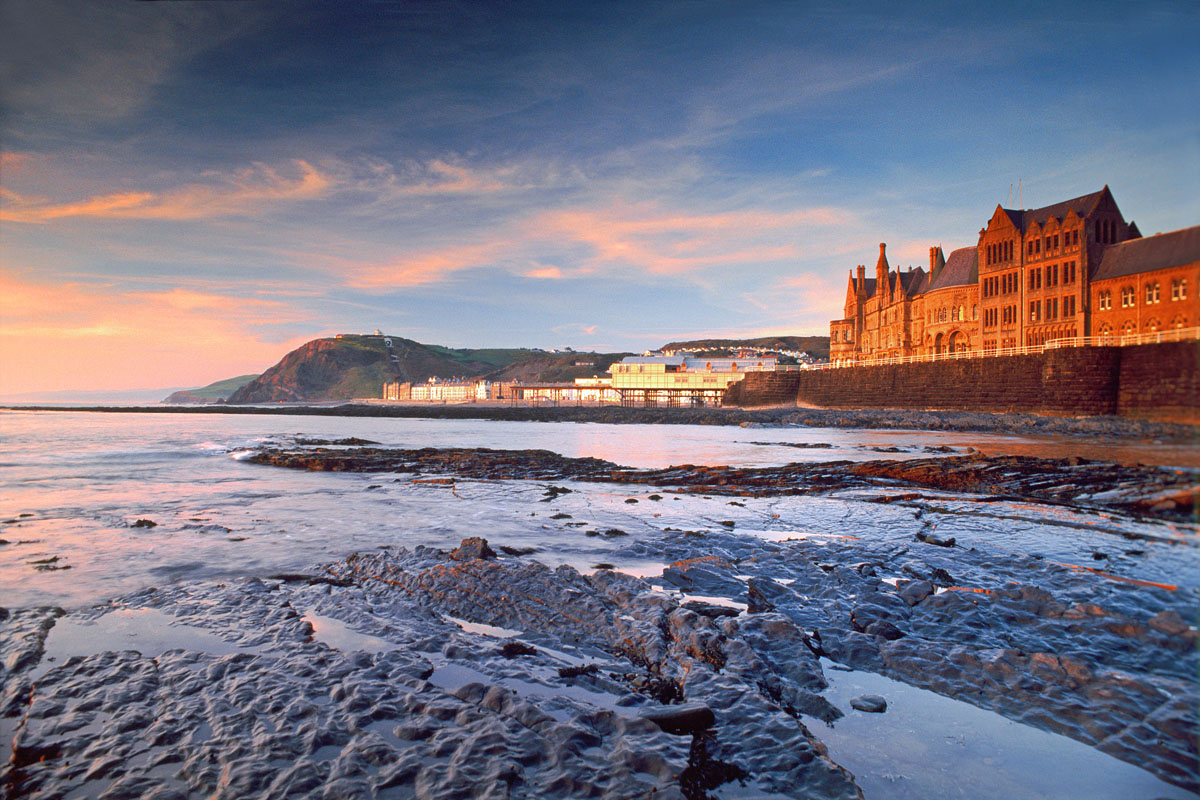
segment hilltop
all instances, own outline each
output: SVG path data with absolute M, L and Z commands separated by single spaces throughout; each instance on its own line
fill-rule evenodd
M 502 381 L 566 381 L 603 372 L 611 362 L 625 354 L 600 354 L 586 353 L 556 354 L 526 349 L 458 349 L 425 344 L 399 337 L 344 335 L 339 337 L 313 340 L 285 355 L 281 361 L 233 393 L 226 401 L 231 404 L 341 400 L 380 396 L 384 382 L 394 381 L 423 382 L 430 378 L 483 378 Z M 575 366 L 575 362 L 588 362 L 587 366 Z
M 807 352 L 816 360 L 827 360 L 830 352 L 830 343 L 828 335 L 820 336 L 774 336 L 746 339 L 723 339 L 717 338 L 670 342 L 662 346 L 660 350 L 701 352 L 710 351 L 735 351 L 741 349 L 755 349 L 798 352 Z

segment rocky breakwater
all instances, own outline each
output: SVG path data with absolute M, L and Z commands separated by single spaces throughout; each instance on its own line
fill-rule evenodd
M 713 618 L 682 607 L 640 579 L 605 570 L 589 575 L 518 559 L 497 559 L 483 540 L 469 540 L 452 553 L 422 547 L 354 556 L 303 575 L 147 590 L 75 616 L 69 626 L 102 626 L 115 619 L 137 618 L 144 630 L 121 652 L 98 647 L 71 656 L 70 631 L 58 612 L 11 615 L 0 620 L 0 647 L 6 652 L 4 717 L 13 724 L 13 751 L 1 777 L 7 796 L 184 797 L 611 797 L 702 798 L 729 783 L 757 797 L 860 798 L 854 778 L 827 757 L 825 749 L 799 718 L 802 712 L 831 720 L 840 714 L 818 695 L 826 683 L 805 634 L 783 615 L 768 612 L 748 619 Z M 153 627 L 190 641 L 184 646 L 153 645 Z
M 265 448 L 249 457 L 255 463 L 319 471 L 426 473 L 473 479 L 577 480 L 672 487 L 676 491 L 743 496 L 776 496 L 792 494 L 818 494 L 853 488 L 908 488 L 942 490 L 1028 500 L 1182 520 L 1195 519 L 1200 498 L 1200 474 L 1194 471 L 1096 461 L 1077 458 L 1052 459 L 974 454 L 916 459 L 857 462 L 837 461 L 754 468 L 683 465 L 654 470 L 638 470 L 594 458 L 570 458 L 545 450 L 497 450 L 481 448 L 438 448 L 404 449 L 372 447 L 322 448 Z

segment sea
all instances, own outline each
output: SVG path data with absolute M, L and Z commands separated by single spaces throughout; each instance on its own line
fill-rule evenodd
M 534 481 L 427 482 L 388 474 L 309 472 L 259 465 L 245 460 L 256 448 L 293 446 L 298 440 L 360 438 L 391 447 L 474 447 L 548 450 L 570 457 L 595 457 L 631 467 L 656 468 L 678 465 L 770 466 L 802 461 L 927 458 L 934 452 L 1093 457 L 1197 470 L 1197 448 L 1177 444 L 1058 436 L 772 427 L 649 425 L 271 415 L 108 413 L 11 409 L 0 411 L 0 606 L 84 609 L 147 587 L 300 572 L 358 551 L 425 545 L 450 548 L 467 536 L 482 536 L 494 545 L 533 548 L 539 561 L 588 571 L 601 564 L 648 578 L 659 575 L 664 565 L 630 556 L 625 543 L 565 533 L 542 502 L 547 484 Z M 850 723 L 822 735 L 833 758 L 862 776 L 869 798 L 900 797 L 887 775 L 904 775 L 928 796 L 958 796 L 963 786 L 949 786 L 943 770 L 923 784 L 914 778 L 932 760 L 994 764 L 987 779 L 1004 791 L 961 796 L 1056 797 L 1190 797 L 1141 770 L 1069 739 L 1029 728 L 980 709 L 872 675 L 827 670 L 836 697 L 866 688 L 896 699 L 882 722 Z M 842 497 L 793 499 L 768 514 L 730 508 L 725 499 L 688 496 L 668 505 L 624 502 L 645 487 L 591 486 L 556 504 L 600 527 L 621 528 L 633 537 L 654 538 L 667 528 L 703 525 L 733 515 L 747 535 L 779 540 L 795 530 L 841 527 L 888 509 Z M 1092 546 L 1083 533 L 1050 545 L 1037 527 L 1056 524 L 1054 510 L 1025 510 L 1008 546 L 1036 541 L 1052 556 L 1077 559 Z M 1150 557 L 1130 568 L 1130 578 L 1172 582 L 1193 591 L 1200 583 L 1200 560 L 1191 546 L 1182 560 Z M 1062 762 L 1088 779 L 1089 794 L 1049 777 Z M 962 781 L 978 779 L 979 769 L 958 770 Z M 1140 525 L 1104 519 L 1107 528 Z

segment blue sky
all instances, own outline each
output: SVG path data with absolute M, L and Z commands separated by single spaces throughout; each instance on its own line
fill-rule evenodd
M 526 346 L 637 350 L 693 336 L 826 333 L 842 302 L 847 269 L 874 262 L 878 242 L 887 242 L 893 266 L 922 265 L 930 246 L 965 247 L 1019 180 L 1027 208 L 1111 187 L 1122 209 L 1147 235 L 1200 222 L 1199 12 L 1192 3 L 961 6 L 780 3 L 286 3 L 260 2 L 68 3 L 8 0 L 0 15 L 0 393 L 192 385 L 265 368 L 297 344 L 320 335 L 373 329 L 451 346 Z

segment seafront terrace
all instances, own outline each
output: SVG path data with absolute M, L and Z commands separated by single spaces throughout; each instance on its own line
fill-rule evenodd
M 777 367 L 778 371 L 838 369 L 842 368 L 904 364 L 1038 354 L 1057 349 L 1096 346 L 1113 347 L 1200 340 L 1200 327 L 1191 327 L 1136 334 L 1111 334 L 1083 337 L 1070 337 L 1051 340 L 1041 345 L 1036 345 L 902 356 L 885 356 L 799 367 Z

